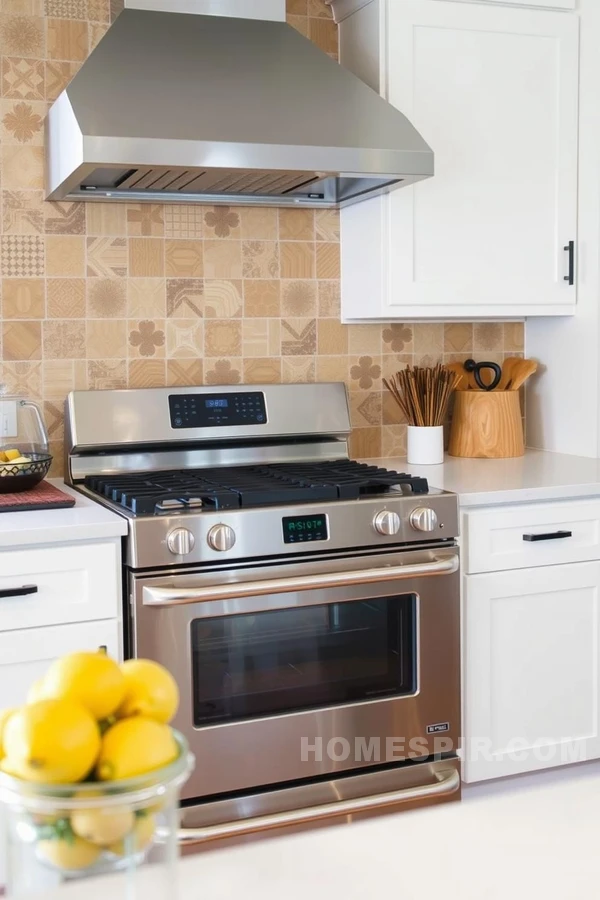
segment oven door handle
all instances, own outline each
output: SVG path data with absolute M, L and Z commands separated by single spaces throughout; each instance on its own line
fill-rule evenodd
M 410 787 L 389 792 L 327 803 L 310 807 L 264 815 L 252 818 L 196 828 L 181 828 L 178 832 L 179 844 L 188 845 L 204 843 L 214 840 L 223 839 L 340 816 L 346 816 L 402 803 L 430 799 L 454 793 L 459 789 L 461 781 L 459 772 L 454 768 L 435 773 L 436 782 L 429 785 Z
M 441 558 L 436 558 L 433 562 L 349 571 L 244 582 L 235 582 L 196 588 L 172 588 L 143 586 L 143 605 L 164 607 L 184 605 L 201 602 L 324 589 L 405 579 L 424 576 L 431 576 L 455 573 L 458 569 L 459 559 L 457 554 Z

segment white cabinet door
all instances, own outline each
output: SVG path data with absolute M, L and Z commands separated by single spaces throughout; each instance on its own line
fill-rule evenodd
M 464 779 L 469 782 L 495 778 L 600 757 L 599 645 L 600 633 L 600 561 L 464 577 L 464 744 Z
M 569 254 L 564 248 L 577 239 L 579 17 L 549 10 L 435 0 L 389 0 L 378 7 L 387 41 L 387 83 L 382 93 L 409 118 L 435 152 L 434 177 L 342 211 L 342 306 L 344 319 L 460 318 L 511 317 L 574 313 L 577 286 L 568 284 Z
M 83 650 L 95 650 L 101 646 L 105 646 L 109 655 L 116 659 L 122 659 L 120 626 L 117 620 L 101 621 L 30 629 L 0 633 L 0 708 L 20 705 L 25 701 L 27 692 L 33 681 L 43 676 L 52 660 L 65 654 Z

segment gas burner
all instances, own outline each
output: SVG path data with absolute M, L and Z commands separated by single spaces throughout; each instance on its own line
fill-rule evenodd
M 106 477 L 88 476 L 84 483 L 92 492 L 104 497 L 138 515 L 242 509 L 282 505 L 358 500 L 388 493 L 428 494 L 427 479 L 348 460 L 318 462 L 205 468 L 115 475 Z

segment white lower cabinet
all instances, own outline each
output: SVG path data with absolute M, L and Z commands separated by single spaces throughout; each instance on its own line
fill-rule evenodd
M 600 562 L 595 561 L 463 576 L 464 666 L 464 779 L 470 783 L 600 757 L 600 688 L 599 679 L 600 613 L 599 604 Z

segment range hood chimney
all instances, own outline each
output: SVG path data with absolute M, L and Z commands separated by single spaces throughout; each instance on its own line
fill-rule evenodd
M 113 25 L 47 113 L 47 200 L 111 200 L 281 206 L 341 207 L 432 176 L 434 154 L 405 116 L 284 22 L 286 0 L 112 0 Z

